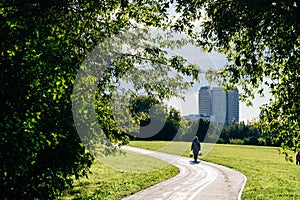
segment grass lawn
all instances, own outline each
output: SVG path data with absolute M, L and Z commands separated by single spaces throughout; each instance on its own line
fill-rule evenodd
M 287 200 L 300 199 L 300 166 L 296 166 L 295 163 L 286 162 L 283 155 L 279 155 L 277 148 L 269 147 L 238 145 L 220 145 L 202 144 L 202 148 L 204 156 L 200 159 L 207 161 L 223 165 L 237 170 L 247 176 L 247 182 L 243 194 L 243 199 L 247 199 L 252 200 L 256 199 L 267 200 L 265 199 L 275 200 L 282 199 Z M 129 144 L 132 146 L 180 155 L 188 156 L 191 143 L 185 142 L 147 142 L 133 141 Z
M 99 200 L 112 199 L 116 200 L 131 194 L 172 177 L 180 172 L 177 168 L 162 161 L 161 160 L 131 152 L 127 152 L 126 155 L 111 156 L 104 159 L 98 160 L 93 164 L 91 169 L 92 173 L 88 178 L 82 178 L 74 182 L 74 188 L 67 191 L 65 193 L 60 199 L 95 199 Z

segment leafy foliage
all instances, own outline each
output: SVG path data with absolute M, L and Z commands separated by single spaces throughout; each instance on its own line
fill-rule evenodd
M 272 96 L 270 103 L 262 108 L 262 119 L 261 117 L 263 132 L 273 133 L 273 140 L 282 142 L 282 148 L 295 151 L 299 151 L 300 147 L 300 135 L 299 126 L 300 122 L 299 79 L 299 65 L 300 61 L 299 53 L 300 39 L 299 35 L 300 27 L 300 17 L 299 2 L 294 0 L 274 1 L 245 1 L 241 0 L 237 1 L 226 0 L 224 1 L 179 1 L 177 7 L 182 13 L 173 27 L 180 30 L 186 31 L 198 41 L 199 45 L 208 51 L 214 50 L 227 55 L 228 63 L 221 72 L 223 83 L 227 88 L 235 87 L 240 84 L 244 92 L 239 96 L 249 104 L 251 104 L 251 100 L 256 92 L 263 95 L 263 84 L 267 86 Z M 184 26 L 186 22 L 195 21 L 201 19 L 201 30 L 197 31 L 194 29 L 199 23 L 190 23 Z
M 192 76 L 193 80 L 197 79 L 199 70 L 195 65 L 190 64 L 186 64 L 186 60 L 178 56 L 173 56 L 169 57 L 167 50 L 162 50 L 160 45 L 165 42 L 165 38 L 161 39 L 155 37 L 152 39 L 150 31 L 146 29 L 139 29 L 137 28 L 122 32 L 116 36 L 111 38 L 107 41 L 101 42 L 87 57 L 85 61 L 82 65 L 76 78 L 73 96 L 73 109 L 75 112 L 76 126 L 80 133 L 81 138 L 85 137 L 85 142 L 91 144 L 91 141 L 100 141 L 101 145 L 95 144 L 102 153 L 106 154 L 107 150 L 105 146 L 99 147 L 106 142 L 104 137 L 96 139 L 102 130 L 110 140 L 115 143 L 122 142 L 124 145 L 127 141 L 126 133 L 137 131 L 141 123 L 148 119 L 149 109 L 155 104 L 158 108 L 154 111 L 155 116 L 151 117 L 151 120 L 161 124 L 161 129 L 166 121 L 160 116 L 164 116 L 163 99 L 168 99 L 172 96 L 180 96 L 181 92 L 193 84 L 189 81 L 185 81 L 184 76 Z M 154 134 L 160 131 L 159 127 L 154 127 L 155 131 L 150 130 L 149 134 Z M 145 99 L 141 98 L 137 95 L 145 95 Z M 155 43 L 149 44 L 153 39 Z M 143 137 L 147 137 L 145 132 Z M 100 128 L 97 123 L 99 120 Z M 96 118 L 94 115 L 96 109 Z
M 206 119 L 200 118 L 200 119 L 193 121 L 188 121 L 187 125 L 184 127 L 186 127 L 186 131 L 181 133 L 179 139 L 183 141 L 192 141 L 195 136 L 198 136 L 200 142 L 203 142 L 204 140 L 204 139 L 208 133 L 208 131 L 210 127 L 210 121 Z
M 83 119 L 89 119 L 90 107 L 75 107 L 76 113 L 72 113 L 72 100 L 83 97 L 78 94 L 72 95 L 77 72 L 86 72 L 84 66 L 80 66 L 89 52 L 100 42 L 134 26 L 134 22 L 149 26 L 162 26 L 165 22 L 167 5 L 164 0 L 159 2 L 150 0 L 136 1 L 95 1 L 79 0 L 71 1 L 65 0 L 43 1 L 30 0 L 26 1 L 9 1 L 5 0 L 0 3 L 0 64 L 0 96 L 1 100 L 0 127 L 1 134 L 0 147 L 0 160 L 2 164 L 0 171 L 0 198 L 17 199 L 21 198 L 30 199 L 51 199 L 56 197 L 66 188 L 72 185 L 73 176 L 76 178 L 87 175 L 93 160 L 91 153 L 87 151 L 78 135 L 82 129 L 73 121 L 73 117 L 80 113 Z M 167 58 L 165 54 L 152 46 L 148 47 L 133 55 L 121 55 L 104 72 L 104 76 L 97 83 L 97 88 L 94 92 L 95 100 L 93 105 L 97 111 L 96 118 L 101 126 L 103 133 L 113 142 L 121 140 L 126 143 L 126 139 L 118 136 L 124 131 L 119 128 L 113 117 L 113 111 L 111 107 L 111 93 L 117 86 L 118 81 L 130 70 L 136 69 L 132 63 L 139 64 L 143 62 L 162 64 L 160 69 L 170 66 L 167 71 L 171 69 L 181 71 L 183 75 L 197 76 L 198 71 L 195 67 L 184 64 L 185 60 L 179 57 Z M 141 85 L 136 84 L 135 87 L 140 90 L 145 89 L 149 94 L 153 93 L 161 99 L 177 94 L 176 89 L 185 88 L 186 84 L 175 84 L 175 80 L 183 80 L 176 77 L 166 84 L 147 84 L 147 80 Z M 97 77 L 87 73 L 84 80 L 88 85 L 79 85 L 78 91 L 94 84 Z M 89 120 L 86 129 L 93 135 L 97 130 Z M 84 102 L 91 102 L 91 96 L 87 96 L 80 100 Z M 158 70 L 154 75 L 158 78 Z
M 219 143 L 229 144 L 238 144 L 253 145 L 257 145 L 266 146 L 264 145 L 273 146 L 278 146 L 281 144 L 279 143 L 275 143 L 271 141 L 271 137 L 267 134 L 263 134 L 260 128 L 258 128 L 257 122 L 250 124 L 247 125 L 242 122 L 238 123 L 233 123 L 232 126 L 224 126 L 220 136 Z
M 154 140 L 161 140 L 168 141 L 176 139 L 175 137 L 177 136 L 182 118 L 177 110 L 173 108 L 169 108 L 165 105 L 159 105 L 159 101 L 155 97 L 151 96 L 138 96 L 134 98 L 133 97 L 131 105 L 132 105 L 131 110 L 132 115 L 136 117 L 140 117 L 139 125 L 139 129 L 134 132 L 128 133 L 129 137 L 133 139 Z

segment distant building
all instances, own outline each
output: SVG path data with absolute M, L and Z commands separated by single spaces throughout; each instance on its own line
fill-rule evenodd
M 183 115 L 184 119 L 192 121 L 195 121 L 201 118 L 204 119 L 209 119 L 210 121 L 215 123 L 215 117 L 213 115 L 209 116 L 211 115 L 201 114 L 189 114 L 191 115 L 184 116 Z
M 185 118 L 183 119 L 194 121 L 200 119 L 200 114 L 191 114 L 183 117 Z
M 239 93 L 237 89 L 235 90 L 231 90 L 226 94 L 227 104 L 226 118 L 226 122 L 225 125 L 231 125 L 233 121 L 238 122 L 239 122 L 239 97 L 238 95 Z
M 210 119 L 217 124 L 227 125 L 231 125 L 233 121 L 238 122 L 239 122 L 239 103 L 238 90 L 230 90 L 229 92 L 225 92 L 223 88 L 221 87 L 213 87 L 212 90 L 209 86 L 205 86 L 200 88 L 198 97 L 199 105 L 199 115 L 202 116 L 209 116 Z
M 203 86 L 205 87 L 201 87 L 199 91 L 198 98 L 199 102 L 198 100 L 199 107 L 198 105 L 199 110 L 199 114 L 211 115 L 211 96 L 210 87 L 208 86 Z
M 224 124 L 226 119 L 226 111 L 227 105 L 226 96 L 226 92 L 220 87 L 213 87 L 211 91 L 211 101 L 212 115 L 214 115 L 216 124 Z

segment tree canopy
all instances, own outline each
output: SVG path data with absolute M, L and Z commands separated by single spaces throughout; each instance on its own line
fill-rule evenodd
M 199 45 L 208 51 L 215 51 L 227 55 L 228 63 L 220 72 L 224 86 L 228 88 L 235 87 L 239 85 L 242 87 L 241 99 L 251 104 L 251 98 L 253 98 L 255 93 L 264 94 L 264 86 L 265 84 L 272 96 L 269 104 L 263 106 L 261 114 L 261 120 L 263 131 L 271 133 L 274 141 L 282 141 L 282 145 L 283 149 L 289 149 L 295 151 L 299 151 L 300 147 L 300 114 L 299 71 L 300 58 L 299 54 L 300 40 L 299 34 L 300 30 L 300 6 L 298 1 L 290 0 L 276 1 L 262 0 L 249 1 L 245 0 L 233 1 L 229 0 L 221 1 L 178 1 L 177 10 L 183 12 L 177 19 L 184 24 L 190 22 L 189 26 L 179 26 L 175 23 L 174 27 L 187 32 L 198 41 Z M 197 22 L 199 23 L 191 23 L 191 21 Z
M 93 136 L 98 131 L 102 131 L 109 140 L 108 143 L 121 141 L 126 142 L 126 138 L 118 136 L 124 131 L 115 120 L 111 100 L 113 94 L 119 83 L 120 78 L 127 74 L 131 74 L 130 79 L 134 78 L 134 71 L 147 63 L 153 67 L 151 76 L 137 76 L 135 90 L 144 90 L 149 94 L 153 94 L 161 100 L 170 96 L 177 94 L 176 90 L 186 86 L 178 83 L 179 76 L 164 80 L 166 84 L 158 84 L 154 82 L 167 76 L 167 71 L 172 70 L 197 78 L 199 70 L 190 65 L 185 65 L 185 60 L 179 57 L 168 58 L 166 53 L 153 45 L 143 46 L 131 55 L 120 52 L 123 48 L 117 49 L 101 48 L 111 50 L 119 50 L 117 57 L 102 70 L 101 78 L 89 65 L 94 66 L 95 60 L 89 63 L 85 57 L 93 50 L 101 49 L 97 44 L 104 45 L 108 38 L 112 38 L 124 31 L 137 28 L 135 24 L 140 24 L 147 28 L 151 26 L 159 27 L 166 23 L 166 6 L 163 1 L 159 2 L 150 0 L 140 1 L 96 1 L 78 0 L 72 1 L 64 0 L 44 1 L 30 0 L 28 1 L 1 1 L 0 6 L 0 46 L 0 58 L 1 62 L 0 75 L 1 120 L 0 125 L 1 136 L 0 145 L 0 157 L 2 165 L 0 169 L 0 198 L 7 199 L 23 198 L 28 199 L 38 198 L 43 199 L 55 198 L 67 187 L 71 186 L 73 178 L 87 175 L 93 159 L 93 152 L 87 150 L 87 143 L 82 143 L 85 138 L 80 136 L 82 130 L 88 132 L 87 136 Z M 121 36 L 128 41 L 139 42 L 144 33 L 140 33 L 136 38 L 129 38 L 135 35 L 127 34 Z M 85 121 L 79 125 L 73 121 L 80 114 L 80 122 Z M 101 130 L 94 127 L 94 121 L 100 125 Z M 74 104 L 74 100 L 79 100 L 83 104 Z M 158 72 L 166 74 L 165 76 L 157 76 Z M 122 46 L 122 42 L 118 42 L 114 45 Z M 106 144 L 106 151 L 112 145 Z M 137 44 L 131 44 L 131 49 Z M 83 75 L 77 79 L 77 74 Z M 98 113 L 91 113 L 94 109 Z M 96 115 L 96 119 L 89 116 Z
M 98 131 L 94 126 L 94 122 L 99 123 L 104 134 L 111 142 L 126 141 L 126 138 L 118 137 L 125 131 L 121 127 L 125 115 L 119 114 L 120 121 L 115 120 L 112 101 L 121 79 L 126 81 L 133 80 L 135 92 L 144 92 L 148 95 L 154 95 L 159 101 L 177 94 L 177 90 L 187 87 L 182 78 L 185 74 L 197 79 L 199 71 L 195 66 L 186 64 L 185 60 L 178 56 L 169 57 L 163 48 L 169 45 L 176 45 L 181 43 L 162 41 L 166 38 L 160 38 L 158 44 L 142 42 L 143 46 L 139 46 L 143 35 L 126 34 L 116 39 L 123 38 L 135 52 L 121 52 L 122 48 L 112 50 L 118 50 L 116 58 L 103 69 L 101 79 L 90 66 L 94 66 L 97 60 L 87 61 L 86 56 L 96 48 L 101 49 L 98 45 L 105 45 L 108 38 L 113 38 L 125 30 L 136 29 L 136 24 L 143 25 L 147 31 L 151 26 L 188 33 L 206 51 L 217 51 L 227 55 L 228 63 L 220 73 L 224 84 L 229 88 L 241 85 L 244 92 L 242 98 L 253 97 L 254 91 L 263 94 L 261 85 L 265 84 L 269 87 L 272 98 L 269 105 L 264 106 L 261 117 L 264 131 L 272 134 L 274 140 L 280 140 L 284 149 L 299 151 L 300 96 L 298 87 L 299 83 L 299 23 L 299 2 L 290 0 L 278 1 L 248 1 L 244 0 L 234 1 L 229 0 L 221 1 L 187 1 L 147 0 L 119 1 L 57 0 L 49 1 L 27 0 L 13 1 L 5 0 L 0 3 L 0 86 L 1 109 L 0 118 L 0 160 L 2 164 L 0 171 L 0 198 L 39 198 L 44 199 L 55 198 L 63 190 L 72 184 L 73 176 L 78 177 L 86 175 L 93 160 L 92 156 L 77 133 L 84 129 L 92 135 Z M 149 76 L 142 76 L 146 73 L 140 66 L 152 66 Z M 130 93 L 123 94 L 125 101 L 130 102 Z M 88 115 L 96 109 L 96 121 Z M 177 71 L 180 76 L 170 77 L 168 73 Z M 73 120 L 80 114 L 79 126 Z M 81 100 L 82 104 L 74 104 L 74 99 Z M 106 55 L 114 54 L 114 51 L 105 51 Z M 174 10 L 168 11 L 170 6 L 174 6 Z M 120 40 L 116 45 L 122 47 Z M 78 79 L 77 73 L 83 75 Z M 77 93 L 73 95 L 74 88 Z M 131 110 L 127 109 L 123 114 Z

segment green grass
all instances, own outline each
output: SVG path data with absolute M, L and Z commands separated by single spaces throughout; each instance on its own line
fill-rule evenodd
M 226 166 L 237 170 L 246 175 L 248 179 L 243 194 L 243 199 L 282 199 L 287 200 L 296 199 L 300 199 L 300 166 L 296 166 L 295 163 L 286 162 L 283 156 L 278 154 L 278 148 L 268 147 L 230 145 L 222 145 L 202 144 L 202 151 L 204 155 L 201 159 Z M 130 152 L 125 155 L 121 155 L 114 157 L 109 157 L 95 162 L 90 170 L 94 173 L 89 176 L 89 179 L 84 178 L 75 182 L 75 187 L 71 190 L 67 191 L 61 199 L 119 199 L 174 176 L 178 173 L 178 169 L 157 159 Z M 187 142 L 149 142 L 132 141 L 130 145 L 142 148 L 170 153 L 180 155 L 188 156 L 191 144 Z
M 177 168 L 162 161 L 154 158 L 127 151 L 126 155 L 111 156 L 104 159 L 98 160 L 93 164 L 91 170 L 93 174 L 90 174 L 88 179 L 84 178 L 80 179 L 74 183 L 74 188 L 67 191 L 65 193 L 60 199 L 99 199 L 103 200 L 107 199 L 111 200 L 112 199 L 116 200 L 128 195 L 129 195 L 174 176 L 180 171 Z
M 200 159 L 207 161 L 223 165 L 237 170 L 247 176 L 247 182 L 243 194 L 243 199 L 247 199 L 251 200 L 256 199 L 261 199 L 263 200 L 268 199 L 275 200 L 280 199 L 285 200 L 300 199 L 300 166 L 296 166 L 295 163 L 286 162 L 283 155 L 279 155 L 277 148 L 271 147 L 267 147 L 239 145 L 222 145 L 202 144 L 202 149 L 204 156 Z M 158 151 L 168 152 L 174 154 L 188 156 L 191 143 L 185 142 L 147 142 L 133 141 L 129 144 L 133 146 Z

